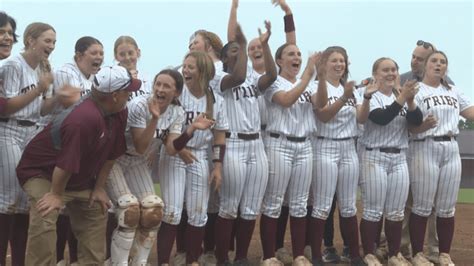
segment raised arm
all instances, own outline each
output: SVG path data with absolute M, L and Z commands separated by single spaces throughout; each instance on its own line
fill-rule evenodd
M 315 61 L 317 71 L 318 81 L 318 89 L 316 93 L 312 95 L 311 99 L 313 105 L 313 109 L 316 109 L 321 108 L 327 105 L 328 99 L 327 87 L 326 80 L 326 59 L 328 58 L 322 58 L 322 53 L 317 51 Z
M 284 24 L 286 37 L 286 43 L 291 44 L 296 44 L 296 37 L 295 26 L 293 16 L 293 14 L 289 6 L 286 2 L 286 0 L 272 0 L 272 3 L 276 6 L 280 5 L 281 9 L 285 12 L 284 20 Z
M 241 84 L 245 81 L 246 77 L 248 56 L 247 55 L 247 42 L 245 37 L 240 26 L 237 23 L 236 32 L 236 41 L 239 45 L 239 49 L 236 62 L 230 74 L 223 77 L 221 84 L 221 90 L 223 91 L 227 89 L 230 89 Z
M 232 0 L 232 3 L 229 18 L 227 32 L 227 38 L 228 42 L 230 42 L 235 41 L 236 37 L 235 38 L 236 33 L 237 21 L 237 12 L 239 0 Z
M 278 92 L 273 95 L 272 101 L 286 108 L 287 108 L 293 105 L 304 91 L 308 85 L 313 75 L 315 70 L 315 66 L 316 54 L 314 54 L 309 57 L 308 62 L 301 78 L 300 82 L 292 89 L 286 92 L 282 91 Z
M 276 65 L 272 55 L 271 50 L 268 44 L 269 39 L 271 34 L 271 24 L 269 21 L 265 21 L 266 32 L 262 34 L 261 29 L 258 29 L 259 33 L 259 39 L 261 43 L 262 47 L 265 66 L 265 74 L 260 77 L 258 81 L 258 86 L 259 90 L 263 91 L 269 87 L 277 78 L 277 74 Z
M 344 85 L 344 94 L 335 101 L 334 103 L 330 104 L 326 104 L 323 108 L 319 108 L 315 109 L 316 111 L 316 115 L 320 121 L 324 123 L 329 122 L 339 111 L 347 102 L 350 98 L 353 98 L 354 81 L 350 81 Z

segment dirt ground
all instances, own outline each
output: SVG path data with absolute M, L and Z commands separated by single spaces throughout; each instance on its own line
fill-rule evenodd
M 456 265 L 474 265 L 474 227 L 472 224 L 474 221 L 474 204 L 457 204 L 456 211 L 455 232 L 451 250 L 451 256 Z M 257 224 L 254 232 L 249 250 L 249 258 L 253 265 L 259 265 L 262 251 L 259 235 L 259 224 L 257 220 Z M 335 246 L 340 253 L 342 249 L 342 240 L 339 233 L 338 226 L 338 215 L 335 215 L 335 240 L 334 238 Z M 157 265 L 156 248 L 154 248 L 149 260 L 151 265 Z M 291 244 L 289 228 L 288 228 L 286 233 L 285 246 L 291 251 Z M 7 265 L 12 265 L 7 258 Z M 360 216 L 360 205 L 359 208 L 359 218 Z M 331 266 L 336 264 L 327 264 Z M 340 265 L 345 265 L 341 263 Z

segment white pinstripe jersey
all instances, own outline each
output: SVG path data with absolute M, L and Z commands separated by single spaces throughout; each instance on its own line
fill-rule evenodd
M 388 124 L 384 126 L 376 124 L 369 119 L 364 125 L 365 129 L 360 140 L 363 145 L 370 148 L 378 148 L 387 147 L 404 148 L 408 148 L 408 134 L 406 117 L 407 111 L 407 106 L 405 105 L 400 111 L 398 115 Z M 388 96 L 378 91 L 372 95 L 372 99 L 370 101 L 370 111 L 379 108 L 385 109 L 393 103 L 396 98 L 394 94 Z
M 356 118 L 356 106 L 362 104 L 362 99 L 357 91 L 353 91 L 354 98 L 349 98 L 342 108 L 338 111 L 334 117 L 326 123 L 321 122 L 317 117 L 316 119 L 317 135 L 329 138 L 341 138 L 354 137 L 358 136 L 358 128 Z M 328 82 L 326 82 L 327 86 L 328 100 L 328 104 L 334 104 L 344 93 L 344 88 L 342 84 L 337 87 L 335 87 Z M 318 82 L 313 82 L 316 92 L 317 90 Z
M 437 118 L 437 127 L 430 129 L 420 134 L 416 134 L 412 137 L 415 139 L 421 139 L 430 136 L 457 135 L 459 131 L 458 125 L 459 121 L 459 114 L 465 109 L 474 105 L 465 95 L 465 94 L 452 85 L 450 90 L 441 85 L 436 88 L 432 87 L 420 82 L 420 89 L 414 99 L 425 117 L 430 114 L 431 114 Z
M 0 97 L 11 98 L 25 94 L 29 91 L 35 89 L 39 80 L 40 72 L 39 65 L 36 69 L 32 69 L 25 60 L 22 55 L 17 55 L 5 61 L 0 72 L 0 80 L 3 80 L 3 87 L 0 87 Z M 25 107 L 9 116 L 11 118 L 21 120 L 27 120 L 35 122 L 39 121 L 40 115 L 40 108 L 42 101 L 42 97 L 37 97 Z
M 81 88 L 81 97 L 90 93 L 93 87 L 94 75 L 92 75 L 88 78 L 81 72 L 79 68 L 75 62 L 71 63 L 68 63 L 64 65 L 56 71 L 54 73 L 54 91 L 58 91 L 65 85 L 70 85 L 77 88 Z
M 185 112 L 184 128 L 191 124 L 198 115 L 206 112 L 206 96 L 197 99 L 189 90 L 185 85 L 183 91 L 179 97 L 179 99 Z M 229 126 L 224 106 L 224 101 L 221 96 L 212 92 L 212 89 L 208 88 L 214 95 L 215 101 L 213 107 L 213 119 L 215 119 L 215 124 L 213 129 L 226 131 L 229 130 Z M 185 146 L 197 149 L 207 149 L 213 136 L 211 128 L 206 130 L 196 130 L 191 140 Z
M 249 71 L 247 75 L 245 82 L 235 87 L 228 89 L 223 92 L 220 88 L 213 90 L 224 98 L 224 104 L 229 124 L 229 132 L 252 133 L 259 132 L 261 124 L 257 97 L 263 98 L 257 87 L 259 75 L 256 75 L 254 71 Z M 227 75 L 225 73 L 222 78 Z
M 266 100 L 267 112 L 267 131 L 281 134 L 289 136 L 301 137 L 313 135 L 316 131 L 315 115 L 314 115 L 311 101 L 311 97 L 314 92 L 314 86 L 308 86 L 295 103 L 290 108 L 285 108 L 273 102 L 272 99 L 275 93 L 282 91 L 284 92 L 293 89 L 300 82 L 299 78 L 294 84 L 280 76 L 278 76 L 277 80 L 266 90 L 264 96 Z
M 146 128 L 147 123 L 151 118 L 151 114 L 148 107 L 148 100 L 151 95 L 141 95 L 134 98 L 128 105 L 129 112 L 128 113 L 126 137 L 127 143 L 127 153 L 137 155 L 134 148 L 133 141 L 130 130 L 131 127 L 136 128 Z M 185 117 L 183 108 L 174 104 L 170 104 L 164 113 L 160 114 L 157 125 L 154 137 L 154 141 L 158 142 L 157 145 L 161 145 L 167 136 L 172 133 L 177 134 L 181 134 Z
M 137 78 L 142 81 L 142 85 L 141 85 L 140 89 L 134 92 L 131 92 L 128 101 L 129 103 L 134 99 L 142 95 L 150 95 L 152 92 L 153 84 L 153 80 L 150 81 L 147 76 L 143 74 L 140 72 L 138 72 Z

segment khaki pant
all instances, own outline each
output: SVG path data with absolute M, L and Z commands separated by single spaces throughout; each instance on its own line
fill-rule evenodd
M 404 256 L 411 256 L 417 254 L 412 254 L 410 241 L 409 228 L 409 218 L 411 214 L 411 211 L 413 203 L 413 199 L 411 194 L 411 190 L 410 190 L 406 204 L 403 223 L 402 226 L 402 234 L 401 245 L 400 250 Z M 427 228 L 428 228 L 427 237 L 428 255 L 432 255 L 437 257 L 439 250 L 439 245 L 436 227 L 436 212 L 434 208 L 433 208 L 432 212 L 428 219 Z
M 84 190 L 82 191 L 66 191 L 63 197 L 63 201 L 68 208 L 72 230 L 78 241 L 78 263 L 81 265 L 103 265 L 105 258 L 105 238 L 107 215 L 103 214 L 100 206 L 97 202 L 90 208 L 88 202 L 91 190 Z M 51 186 L 51 182 L 43 178 L 32 178 L 25 183 L 23 187 L 29 197 L 30 207 L 30 219 L 26 257 L 26 265 L 56 265 L 56 222 L 60 211 L 53 211 L 43 218 L 36 209 L 36 202 L 43 197 L 43 195 L 50 191 Z

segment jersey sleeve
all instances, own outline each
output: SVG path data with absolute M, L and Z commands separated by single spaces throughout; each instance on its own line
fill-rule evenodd
M 128 105 L 129 113 L 127 122 L 129 127 L 140 128 L 146 128 L 147 121 L 149 116 L 149 112 L 147 104 L 147 98 L 145 97 L 138 97 L 130 102 Z
M 222 79 L 223 80 L 225 76 L 230 75 L 227 73 L 223 72 L 220 76 L 218 80 L 214 80 L 210 82 L 210 86 L 214 93 L 218 94 L 219 95 L 223 96 L 224 92 L 223 92 L 221 87 L 222 83 Z
M 280 77 L 278 77 L 276 81 L 265 91 L 264 97 L 265 97 L 267 101 L 272 102 L 273 102 L 272 99 L 275 94 L 280 91 L 284 91 L 284 88 L 283 90 L 282 85 Z
M 455 87 L 452 89 L 454 89 L 457 95 L 458 100 L 459 104 L 460 112 L 461 112 L 468 108 L 472 106 L 474 106 L 474 103 L 470 101 L 470 99 L 461 91 L 457 88 Z
M 222 97 L 217 95 L 216 96 L 216 103 L 215 107 L 217 108 L 216 123 L 214 128 L 218 130 L 228 130 L 229 128 L 229 126 L 225 109 L 223 103 L 224 102 Z
M 54 91 L 58 91 L 64 87 L 65 85 L 69 85 L 80 89 L 80 82 L 75 78 L 73 74 L 66 70 L 62 69 L 58 70 L 54 73 L 54 80 L 53 84 L 54 88 Z
M 3 80 L 3 86 L 0 86 L 0 96 L 7 98 L 12 98 L 18 96 L 20 93 L 21 87 L 20 89 L 20 84 L 22 76 L 21 66 L 17 62 L 10 61 L 3 66 L 2 67 L 2 75 L 1 79 Z
M 173 111 L 174 117 L 174 119 L 171 125 L 169 130 L 170 134 L 181 134 L 182 132 L 183 127 L 185 119 L 185 113 L 183 108 L 179 106 L 176 106 L 174 112 Z
M 383 100 L 377 95 L 379 92 L 372 94 L 372 99 L 370 101 L 370 107 L 369 111 L 372 111 L 379 108 L 383 108 L 384 107 Z M 355 93 L 354 94 L 355 96 Z

